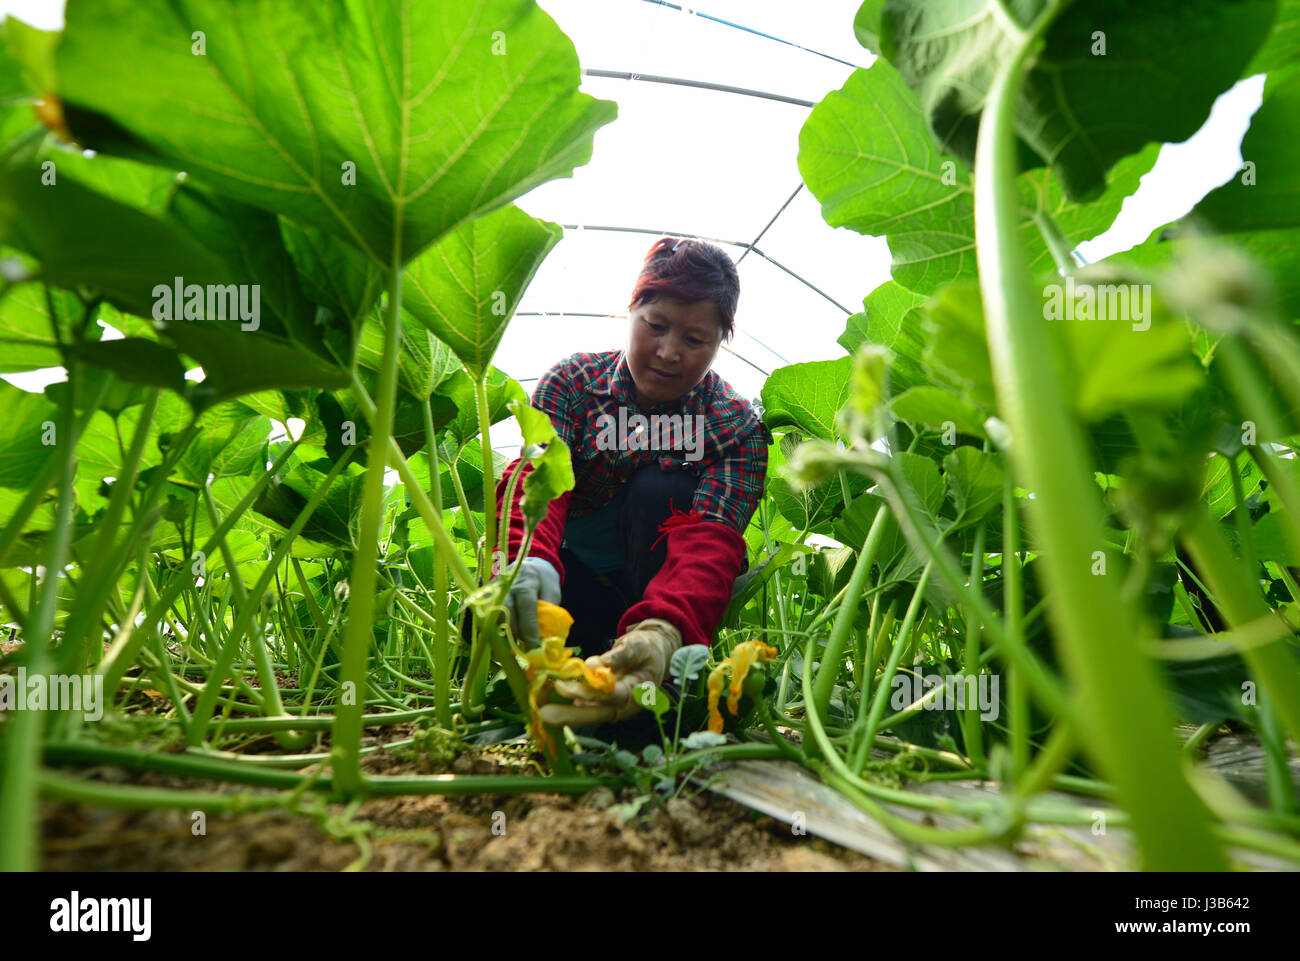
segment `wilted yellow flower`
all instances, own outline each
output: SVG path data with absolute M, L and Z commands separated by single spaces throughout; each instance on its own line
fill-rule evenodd
M 708 693 L 708 729 L 716 734 L 723 731 L 723 719 L 717 705 L 728 673 L 731 679 L 728 691 L 727 708 L 733 716 L 739 713 L 739 702 L 745 679 L 754 663 L 769 663 L 780 654 L 776 648 L 756 639 L 738 644 L 732 654 L 710 673 L 707 683 Z
M 560 606 L 540 600 L 537 603 L 537 612 L 539 631 L 541 638 L 557 638 L 562 641 L 566 639 L 574 620 L 567 610 Z
M 574 619 L 563 608 L 539 601 L 538 610 L 540 625 L 544 615 L 551 629 L 558 629 L 562 634 L 547 636 L 547 626 L 542 626 L 542 633 L 545 638 L 540 646 L 523 653 L 527 666 L 525 673 L 529 683 L 529 701 L 532 714 L 531 731 L 543 748 L 553 754 L 553 744 L 538 716 L 542 698 L 557 679 L 582 679 L 595 691 L 607 694 L 614 690 L 616 679 L 609 667 L 588 665 L 585 661 L 573 655 L 573 649 L 564 646 L 564 639 Z

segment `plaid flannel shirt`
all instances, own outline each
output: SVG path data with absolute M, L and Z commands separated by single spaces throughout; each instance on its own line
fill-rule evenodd
M 743 535 L 762 496 L 771 435 L 750 404 L 711 369 L 697 386 L 673 403 L 641 412 L 632 394 L 633 383 L 622 351 L 576 353 L 542 375 L 532 396 L 532 406 L 546 413 L 571 452 L 575 479 L 568 516 L 581 517 L 607 505 L 638 468 L 657 460 L 662 470 L 686 470 L 699 474 L 692 507 L 705 519 L 724 523 Z M 601 439 L 604 414 L 617 426 L 636 414 L 702 416 L 703 437 L 695 437 L 696 451 L 651 449 L 655 439 L 650 429 L 643 431 L 646 449 L 623 449 L 640 445 L 619 443 L 612 449 Z M 626 409 L 620 422 L 620 407 Z M 667 446 L 662 436 L 658 446 Z

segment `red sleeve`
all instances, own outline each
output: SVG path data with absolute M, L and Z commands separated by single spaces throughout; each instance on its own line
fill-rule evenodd
M 667 556 L 663 566 L 647 586 L 643 599 L 629 608 L 620 621 L 618 630 L 621 636 L 629 625 L 650 618 L 660 618 L 676 626 L 683 634 L 683 644 L 708 644 L 730 601 L 736 578 L 740 572 L 745 551 L 745 541 L 731 525 L 702 519 L 698 522 L 674 527 L 666 533 Z
M 563 584 L 565 573 L 559 555 L 567 520 L 567 513 L 572 489 L 550 503 L 546 515 L 535 530 L 528 555 L 546 560 L 556 569 Z M 507 561 L 512 561 L 517 555 L 524 539 L 525 524 L 522 511 L 523 482 L 534 467 L 529 463 L 524 464 L 523 472 L 515 488 L 513 503 L 509 505 L 503 504 L 509 480 L 523 459 L 517 457 L 504 471 L 495 491 L 501 515 L 509 513 L 509 530 L 507 540 Z

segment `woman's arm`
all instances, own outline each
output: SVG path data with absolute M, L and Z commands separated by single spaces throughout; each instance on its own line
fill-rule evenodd
M 746 548 L 742 533 L 747 528 L 762 495 L 767 464 L 769 434 L 759 423 L 727 454 L 701 474 L 693 502 L 690 521 L 675 518 L 664 534 L 668 552 L 664 564 L 646 588 L 643 598 L 626 612 L 618 625 L 621 634 L 631 625 L 652 617 L 667 621 L 681 630 L 684 644 L 709 644 L 731 598 L 735 581 L 740 572 Z

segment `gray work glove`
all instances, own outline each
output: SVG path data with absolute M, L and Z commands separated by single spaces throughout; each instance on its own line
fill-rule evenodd
M 527 647 L 538 646 L 541 641 L 537 615 L 537 604 L 540 599 L 556 605 L 561 605 L 562 594 L 559 575 L 554 566 L 542 558 L 529 556 L 525 558 L 505 600 L 511 631 L 518 641 Z
M 560 680 L 555 683 L 555 692 L 574 701 L 573 705 L 550 704 L 540 707 L 540 718 L 548 724 L 577 726 L 624 719 L 642 708 L 637 688 L 647 682 L 657 686 L 664 682 L 673 653 L 683 644 L 680 630 L 662 619 L 648 619 L 631 626 L 605 654 L 587 658 L 588 665 L 608 667 L 616 676 L 616 688 L 609 694 L 598 693 L 582 680 Z

